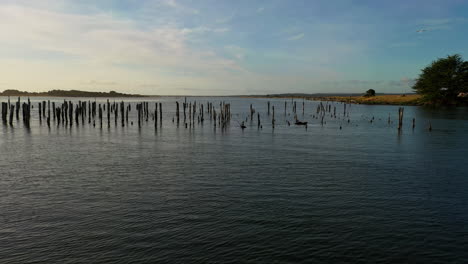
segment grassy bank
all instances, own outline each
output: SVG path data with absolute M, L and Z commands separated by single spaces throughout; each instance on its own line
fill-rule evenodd
M 416 94 L 404 95 L 405 94 L 399 95 L 379 95 L 371 97 L 359 96 L 335 96 L 321 97 L 317 97 L 311 98 L 315 100 L 334 101 L 342 102 L 359 104 L 380 105 L 421 105 L 420 100 L 421 96 Z

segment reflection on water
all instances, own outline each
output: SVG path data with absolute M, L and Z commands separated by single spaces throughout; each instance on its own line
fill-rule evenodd
M 139 129 L 138 125 L 102 127 L 85 125 L 69 127 L 39 124 L 35 99 L 30 131 L 19 123 L 0 125 L 0 257 L 4 263 L 59 262 L 182 262 L 337 262 L 436 263 L 461 262 L 468 257 L 465 247 L 468 243 L 467 176 L 468 138 L 467 109 L 436 110 L 405 106 L 404 127 L 400 135 L 397 130 L 398 106 L 351 105 L 349 110 L 350 122 L 342 118 L 343 104 L 336 103 L 338 119 L 326 117 L 324 126 L 315 118 L 317 102 L 305 102 L 305 114 L 302 116 L 302 100 L 297 101 L 298 119 L 310 122 L 307 128 L 286 124 L 294 119 L 289 98 L 288 113 L 284 115 L 284 100 L 270 100 L 277 110 L 274 131 L 267 116 L 267 99 L 215 98 L 198 98 L 187 98 L 201 103 L 225 101 L 231 102 L 233 115 L 229 128 L 222 130 L 206 118 L 204 125 L 196 123 L 191 129 L 172 122 L 175 112 L 175 100 L 182 102 L 183 98 L 163 98 L 149 99 L 151 107 L 153 101 L 163 102 L 163 126 L 155 129 L 151 120 Z M 250 103 L 262 116 L 263 129 L 257 129 L 256 119 L 247 121 L 244 131 L 238 125 L 248 117 Z M 133 104 L 130 119 L 136 121 L 135 104 L 139 99 L 130 99 Z M 411 119 L 416 117 L 416 128 L 411 128 Z M 433 128 L 432 133 L 427 130 L 430 121 Z

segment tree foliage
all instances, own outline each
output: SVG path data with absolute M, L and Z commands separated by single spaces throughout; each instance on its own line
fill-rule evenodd
M 375 96 L 376 93 L 374 89 L 371 89 L 367 90 L 364 96 L 367 97 L 371 97 Z
M 463 60 L 461 56 L 457 54 L 433 61 L 430 65 L 423 69 L 413 88 L 417 93 L 422 95 L 423 100 L 427 103 L 440 104 L 454 104 L 461 99 L 456 96 L 462 92 L 468 92 L 468 62 Z

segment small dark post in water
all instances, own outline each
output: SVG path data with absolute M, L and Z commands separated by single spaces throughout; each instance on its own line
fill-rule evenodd
M 162 103 L 159 103 L 159 112 L 160 116 L 159 114 L 160 122 L 160 126 L 162 126 Z
M 140 103 L 141 104 L 137 104 L 138 121 L 138 127 L 141 128 L 141 118 L 142 108 L 142 104 Z
M 270 102 L 269 101 L 267 102 L 268 108 L 268 115 L 270 115 Z
M 257 113 L 258 123 L 258 128 L 260 128 L 261 124 L 260 117 L 260 113 Z
M 102 128 L 102 123 L 103 113 L 102 108 L 100 103 L 99 105 L 99 114 L 100 128 Z
M 61 110 L 58 106 L 55 110 L 56 111 L 57 125 L 60 125 L 61 117 Z
M 431 131 L 432 131 L 432 126 L 431 122 L 429 122 L 429 126 L 428 130 Z
M 250 105 L 250 118 L 252 122 L 253 118 L 253 112 L 254 114 L 253 108 L 251 103 Z
M 176 102 L 176 114 L 177 124 L 179 124 L 180 118 L 179 106 L 179 102 L 177 100 Z
M 155 121 L 155 128 L 157 128 L 158 118 L 158 103 L 155 103 L 154 119 Z
M 42 122 L 42 104 L 43 103 L 39 102 L 39 121 Z
M 46 101 L 43 101 L 42 104 L 42 110 L 43 112 L 42 111 L 43 118 L 46 118 Z
M 413 118 L 412 121 L 412 127 L 414 130 L 415 126 L 415 118 Z
M 272 128 L 275 128 L 275 109 L 273 105 L 272 108 Z
M 54 123 L 56 119 L 56 111 L 55 102 L 52 102 L 52 107 L 53 117 Z
M 398 129 L 399 131 L 402 129 L 403 121 L 403 117 L 404 109 L 405 108 L 401 107 L 399 109 L 399 120 Z
M 303 100 L 302 105 L 302 113 L 304 116 L 305 108 L 305 103 Z
M 106 112 L 107 110 L 107 115 L 108 127 L 110 127 L 110 113 L 111 109 L 110 108 L 110 103 L 108 98 L 107 100 L 107 107 Z
M 16 119 L 19 120 L 20 103 L 20 97 L 18 97 L 18 101 L 16 103 Z
M 69 101 L 69 114 L 68 112 L 69 116 L 70 126 L 71 127 L 73 123 L 73 105 L 71 101 Z
M 118 120 L 118 109 L 117 109 L 114 101 L 114 118 L 115 126 L 117 126 Z
M 7 121 L 7 116 L 8 108 L 7 110 L 8 104 L 9 103 L 2 102 L 2 120 L 5 124 Z
M 288 114 L 287 113 L 287 101 L 285 101 L 284 106 L 284 115 Z
M 12 127 L 13 123 L 13 116 L 15 109 L 15 105 L 10 105 L 10 112 L 9 123 Z
M 202 124 L 204 120 L 204 106 L 205 105 L 201 104 L 201 120 Z

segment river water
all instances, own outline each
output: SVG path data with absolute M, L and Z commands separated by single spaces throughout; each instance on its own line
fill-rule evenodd
M 163 105 L 163 120 L 156 130 L 151 119 L 140 128 L 136 124 L 135 104 L 139 99 L 124 99 L 132 108 L 129 125 L 94 126 L 87 124 L 69 127 L 57 126 L 53 121 L 50 128 L 38 119 L 38 101 L 48 98 L 32 98 L 32 118 L 29 130 L 15 119 L 12 125 L 0 124 L 0 263 L 335 263 L 339 262 L 382 263 L 464 263 L 468 258 L 468 109 L 433 110 L 420 107 L 405 107 L 402 132 L 397 131 L 398 106 L 376 106 L 354 105 L 348 106 L 349 117 L 343 117 L 344 104 L 331 103 L 337 110 L 337 118 L 325 117 L 323 126 L 314 116 L 319 102 L 307 101 L 302 115 L 302 100 L 297 100 L 297 118 L 309 122 L 308 127 L 288 125 L 287 120 L 293 123 L 291 99 L 269 99 L 200 97 L 186 99 L 200 103 L 213 102 L 219 108 L 219 101 L 231 102 L 232 121 L 226 129 L 215 128 L 205 112 L 205 123 L 186 128 L 173 122 L 176 100 L 182 102 L 183 98 L 165 97 L 141 99 L 150 102 L 150 111 L 157 101 Z M 263 129 L 258 129 L 256 118 L 251 122 L 248 117 L 250 103 L 261 115 Z M 276 107 L 274 130 L 267 112 L 267 100 Z M 238 125 L 247 118 L 245 130 Z M 412 129 L 412 118 L 416 119 L 416 127 Z M 283 109 L 287 100 L 287 114 Z

